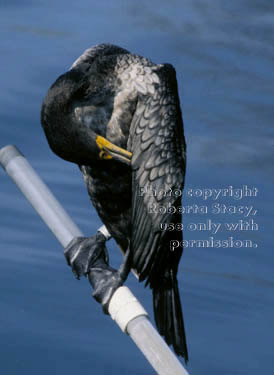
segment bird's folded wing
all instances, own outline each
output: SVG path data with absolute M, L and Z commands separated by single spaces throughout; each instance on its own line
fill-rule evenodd
M 178 96 L 176 76 L 175 71 L 171 65 L 165 64 L 155 72 L 160 80 L 145 94 L 139 94 L 137 106 L 130 128 L 129 148 L 132 152 L 132 217 L 131 250 L 133 268 L 140 274 L 140 280 L 144 280 L 153 272 L 162 269 L 163 264 L 167 259 L 167 238 L 172 238 L 171 234 L 163 230 L 166 224 L 181 219 L 181 215 L 173 212 L 178 205 L 184 182 L 185 168 L 185 145 L 182 119 Z M 182 238 L 180 233 L 174 233 L 175 238 Z

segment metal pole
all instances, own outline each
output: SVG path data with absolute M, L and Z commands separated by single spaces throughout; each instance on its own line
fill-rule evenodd
M 114 294 L 109 305 L 109 313 L 123 331 L 129 335 L 139 348 L 159 375 L 188 375 L 188 373 L 149 321 L 147 313 L 142 306 L 127 287 L 121 286 Z M 0 149 L 0 163 L 8 174 L 18 187 L 56 237 L 65 248 L 74 237 L 83 236 L 82 232 L 75 224 L 41 179 L 18 149 L 14 146 L 10 145 Z

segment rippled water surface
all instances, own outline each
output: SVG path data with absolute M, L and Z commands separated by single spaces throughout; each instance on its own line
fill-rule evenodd
M 273 122 L 274 52 L 273 48 L 274 7 L 269 0 L 243 0 L 226 2 L 221 0 L 141 1 L 91 1 L 69 2 L 61 1 L 1 0 L 0 5 L 1 55 L 0 128 L 0 147 L 15 143 L 27 157 L 86 235 L 94 233 L 100 222 L 89 202 L 82 179 L 77 167 L 54 156 L 49 149 L 41 129 L 39 117 L 41 102 L 49 86 L 89 46 L 103 42 L 114 43 L 157 62 L 170 62 L 176 67 L 188 148 L 188 163 L 184 206 L 205 206 L 208 213 L 195 213 L 193 208 L 184 217 L 186 247 L 179 271 L 179 276 L 190 356 L 189 372 L 194 375 L 243 375 L 272 374 L 274 365 L 273 317 L 274 313 L 273 247 L 271 237 L 273 230 Z M 0 372 L 5 375 L 38 374 L 154 374 L 152 369 L 128 337 L 122 334 L 112 321 L 101 313 L 101 307 L 91 298 L 91 290 L 87 282 L 74 280 L 64 260 L 61 247 L 3 171 L 0 171 Z M 204 200 L 198 195 L 205 189 L 252 187 L 258 189 L 256 196 L 237 199 L 232 196 Z M 193 240 L 207 240 L 213 236 L 215 241 L 226 240 L 232 236 L 238 247 L 192 247 Z M 151 313 L 151 293 L 130 276 L 128 284 Z M 215 213 L 213 203 L 228 207 L 253 206 L 253 214 L 246 216 L 242 213 Z M 227 231 L 224 224 L 253 220 L 259 229 Z M 118 265 L 122 258 L 112 241 L 110 249 L 113 264 Z M 214 235 L 209 222 L 222 224 Z M 197 223 L 208 223 L 206 230 L 197 230 Z M 252 242 L 252 247 L 238 246 L 247 240 Z

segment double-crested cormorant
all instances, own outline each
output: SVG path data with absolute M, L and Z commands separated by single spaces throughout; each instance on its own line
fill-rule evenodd
M 78 164 L 83 174 L 91 200 L 107 230 L 116 241 L 124 255 L 123 263 L 118 271 L 109 266 L 105 243 L 107 238 L 100 232 L 90 238 L 76 238 L 65 250 L 65 255 L 76 276 L 89 273 L 90 280 L 93 285 L 95 298 L 102 303 L 105 313 L 112 294 L 126 279 L 131 268 L 137 273 L 140 281 L 146 280 L 146 284 L 152 288 L 155 320 L 159 331 L 169 345 L 172 345 L 176 353 L 188 360 L 183 318 L 176 275 L 182 252 L 182 245 L 171 251 L 170 244 L 172 240 L 182 243 L 182 232 L 178 230 L 163 230 L 168 223 L 181 223 L 180 205 L 185 173 L 185 144 L 181 111 L 179 102 L 175 69 L 169 64 L 156 65 L 147 59 L 110 44 L 101 44 L 87 50 L 74 63 L 68 72 L 60 76 L 50 88 L 42 105 L 41 120 L 47 139 L 52 150 L 64 159 Z

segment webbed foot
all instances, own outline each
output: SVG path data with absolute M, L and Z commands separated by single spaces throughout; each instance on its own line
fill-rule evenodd
M 83 275 L 87 276 L 93 288 L 93 296 L 102 306 L 104 313 L 108 315 L 108 309 L 109 303 L 114 293 L 124 282 L 129 271 L 125 272 L 125 267 L 121 266 L 118 271 L 109 266 L 109 263 L 107 251 L 105 244 L 107 239 L 99 230 L 97 234 L 91 237 L 78 237 L 72 240 L 70 244 L 66 247 L 64 252 L 68 263 L 72 268 L 72 270 L 78 280 Z
M 83 275 L 87 275 L 92 267 L 99 262 L 103 264 L 108 265 L 108 257 L 107 250 L 105 245 L 106 239 L 104 235 L 100 232 L 97 232 L 94 236 L 90 237 L 77 237 L 73 239 L 65 249 L 64 252 L 67 262 L 72 268 L 72 271 L 78 280 Z
M 98 265 L 90 269 L 88 276 L 90 282 L 94 290 L 93 292 L 93 296 L 102 306 L 104 313 L 108 315 L 108 309 L 109 303 L 115 291 L 123 284 L 124 280 L 121 276 L 120 272 L 114 269 L 106 264 L 98 264 Z

